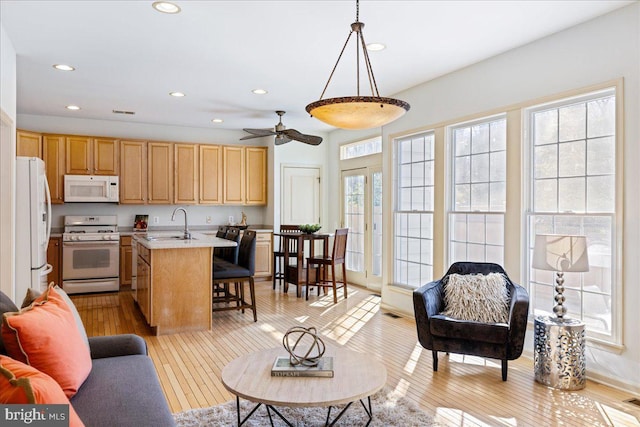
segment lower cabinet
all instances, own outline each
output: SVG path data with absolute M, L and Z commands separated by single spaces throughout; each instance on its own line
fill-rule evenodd
M 151 324 L 151 282 L 150 251 L 142 245 L 137 244 L 138 257 L 137 262 L 137 301 L 140 309 L 147 322 Z
M 120 285 L 131 285 L 132 281 L 132 262 L 132 240 L 131 236 L 121 236 L 120 243 Z
M 256 235 L 255 271 L 254 277 L 260 280 L 270 280 L 272 276 L 272 267 L 273 263 L 272 260 L 273 256 L 272 237 L 272 233 L 268 232 L 257 232 Z
M 62 273 L 61 269 L 62 251 L 62 237 L 51 237 L 48 244 L 47 253 L 47 263 L 52 265 L 52 271 L 48 274 L 47 281 L 49 283 L 53 282 L 58 286 L 62 287 Z

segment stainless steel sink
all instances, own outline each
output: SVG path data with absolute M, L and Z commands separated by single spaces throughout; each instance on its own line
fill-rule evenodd
M 195 238 L 187 239 L 183 236 L 182 235 L 178 236 L 146 236 L 145 239 L 149 241 L 167 241 L 186 240 L 196 240 Z

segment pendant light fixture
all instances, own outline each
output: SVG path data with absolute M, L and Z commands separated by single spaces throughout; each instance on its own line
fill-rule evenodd
M 406 113 L 411 108 L 408 103 L 397 99 L 380 97 L 377 85 L 371 65 L 362 30 L 365 24 L 359 21 L 359 0 L 356 0 L 356 21 L 351 24 L 351 30 L 330 75 L 319 100 L 306 105 L 306 111 L 312 116 L 323 122 L 338 128 L 355 130 L 379 127 L 394 121 Z M 357 92 L 355 96 L 322 99 L 351 37 L 356 32 L 356 50 Z M 372 96 L 360 96 L 360 50 L 363 55 Z

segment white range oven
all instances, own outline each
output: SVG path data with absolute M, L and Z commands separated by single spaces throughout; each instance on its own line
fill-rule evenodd
M 117 231 L 117 216 L 65 216 L 65 227 L 62 241 L 63 251 L 62 258 L 63 288 L 68 294 L 81 293 L 119 291 L 119 244 L 120 237 Z

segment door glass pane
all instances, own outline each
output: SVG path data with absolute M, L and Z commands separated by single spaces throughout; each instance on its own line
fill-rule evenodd
M 382 172 L 376 172 L 372 174 L 372 274 L 377 277 L 380 277 L 382 272 L 382 218 Z
M 365 267 L 364 264 L 364 253 L 365 209 L 364 201 L 365 193 L 365 175 L 354 175 L 344 177 L 344 226 L 349 228 L 349 235 L 347 241 L 346 268 L 352 271 L 363 272 Z

